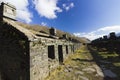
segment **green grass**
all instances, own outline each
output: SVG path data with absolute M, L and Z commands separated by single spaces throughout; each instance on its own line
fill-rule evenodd
M 95 62 L 91 62 L 92 59 L 93 61 L 93 58 L 90 53 L 86 46 L 83 46 L 73 54 L 69 55 L 69 56 L 64 62 L 65 65 L 62 65 L 60 66 L 51 73 L 50 76 L 49 76 L 44 80 L 83 80 L 81 79 L 80 79 L 80 75 L 78 75 L 74 74 L 78 71 L 82 71 L 82 69 L 87 68 L 87 67 L 92 65 L 96 63 Z M 81 76 L 84 76 L 88 78 L 90 80 L 96 80 L 95 73 L 89 73 L 83 72 L 85 73 Z M 65 72 L 65 70 L 68 65 L 73 69 L 73 70 L 69 72 Z M 98 80 L 102 80 L 100 79 L 98 78 Z
M 119 55 L 115 53 L 103 52 L 98 52 L 96 48 L 92 48 L 92 46 L 90 51 L 90 49 L 88 50 L 89 49 L 85 46 L 83 46 L 73 54 L 69 55 L 69 56 L 64 62 L 65 65 L 62 65 L 60 66 L 52 72 L 51 72 L 50 76 L 49 76 L 44 80 L 83 80 L 81 79 L 80 79 L 79 75 L 76 75 L 75 72 L 77 71 L 81 71 L 81 70 L 90 66 L 97 63 L 99 65 L 104 65 L 106 69 L 109 69 L 116 74 L 117 74 L 118 77 L 114 80 L 120 80 L 120 60 L 118 56 Z M 88 74 L 90 73 L 84 72 L 83 76 L 87 77 L 90 80 L 103 80 L 103 78 L 101 77 L 97 77 L 95 76 L 96 72 L 92 73 Z M 66 72 L 65 73 L 66 66 L 68 66 L 69 65 L 73 70 L 74 71 Z M 111 63 L 104 63 L 99 61 L 104 61 L 109 62 Z M 94 62 L 95 60 L 96 62 L 96 63 Z M 74 67 L 77 66 L 76 68 Z M 92 60 L 94 61 L 91 61 Z

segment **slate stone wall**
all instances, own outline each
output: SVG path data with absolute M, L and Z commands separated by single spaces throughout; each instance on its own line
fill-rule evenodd
M 58 51 L 58 46 L 60 45 L 62 46 L 63 60 L 63 62 L 65 58 L 66 59 L 68 55 L 74 52 L 76 47 L 76 50 L 79 46 L 80 47 L 78 43 L 76 45 L 68 41 L 63 40 L 51 39 L 45 38 L 41 38 L 41 39 L 31 42 L 30 43 L 30 73 L 31 71 L 30 76 L 31 80 L 42 80 L 48 75 L 49 75 L 50 72 L 60 65 Z M 48 46 L 54 46 L 54 51 L 53 51 L 55 58 L 48 58 Z M 66 53 L 66 44 L 68 47 L 68 53 Z M 74 47 L 72 46 L 75 46 L 75 48 Z M 52 48 L 51 50 L 53 50 Z
M 12 28 L 11 25 L 9 25 L 5 23 L 4 24 L 0 24 L 0 80 L 29 80 L 29 76 L 30 78 L 29 73 L 29 42 L 28 42 L 26 37 L 18 31 L 17 30 Z
M 18 30 L 14 28 L 10 25 L 5 23 L 1 23 L 0 21 L 0 80 L 45 80 L 43 79 L 51 73 L 55 68 L 64 63 L 64 61 L 70 54 L 74 53 L 74 51 L 80 47 L 79 43 L 75 43 L 68 41 L 64 40 L 41 37 L 38 39 L 33 40 L 35 41 L 28 41 L 28 37 L 23 34 L 25 33 L 22 33 Z M 54 46 L 54 49 L 51 48 L 51 50 L 51 54 L 48 49 L 49 46 Z M 67 52 L 66 45 L 68 49 L 68 51 Z M 48 53 L 52 55 L 48 56 Z M 53 56 L 52 52 L 55 54 Z

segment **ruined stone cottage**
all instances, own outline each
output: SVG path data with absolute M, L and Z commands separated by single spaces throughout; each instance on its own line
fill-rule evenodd
M 64 59 L 70 54 L 80 47 L 80 42 L 74 39 L 68 38 L 64 33 L 63 37 L 61 37 L 57 36 L 56 30 L 53 28 L 49 29 L 48 32 L 50 33 L 46 33 L 42 31 L 38 31 L 33 29 L 28 26 L 29 27 L 23 27 L 24 24 L 17 21 L 16 20 L 16 10 L 15 6 L 12 5 L 7 3 L 1 3 L 0 8 L 0 80 L 44 80 L 44 79 L 50 72 L 51 71 L 59 65 L 63 64 Z

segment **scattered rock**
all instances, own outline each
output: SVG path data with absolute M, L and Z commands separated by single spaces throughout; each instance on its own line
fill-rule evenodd
M 74 70 L 72 68 L 68 68 L 68 71 L 71 72 Z
M 79 76 L 80 80 L 89 80 L 87 77 L 83 76 L 79 75 L 81 76 Z
M 102 71 L 102 69 L 100 69 L 100 67 L 96 65 L 93 65 L 93 66 L 96 70 L 97 74 L 95 75 L 98 76 L 104 77 L 104 75 Z
M 65 73 L 69 72 L 68 69 L 64 69 L 64 72 L 67 72 Z
M 82 71 L 86 71 L 87 73 L 91 73 L 95 72 L 95 69 L 91 67 L 86 68 L 82 69 Z
M 67 68 L 68 68 L 72 67 L 69 65 L 64 66 Z
M 81 67 L 78 66 L 74 66 L 75 69 L 79 69 Z
M 71 65 L 66 65 L 64 71 L 65 72 L 72 72 L 73 71 L 73 67 L 69 66 Z
M 78 75 L 83 75 L 85 73 L 81 71 L 76 71 L 75 74 Z

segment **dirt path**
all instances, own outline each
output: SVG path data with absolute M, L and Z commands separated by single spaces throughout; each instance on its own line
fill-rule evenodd
M 59 67 L 52 72 L 51 71 L 50 76 L 47 77 L 46 80 L 104 80 L 104 75 L 101 69 L 102 68 L 99 68 L 93 59 L 93 58 L 90 53 L 86 46 L 82 46 L 80 49 L 80 50 L 77 51 L 73 54 L 69 56 L 67 60 L 64 61 L 64 65 L 59 66 Z

